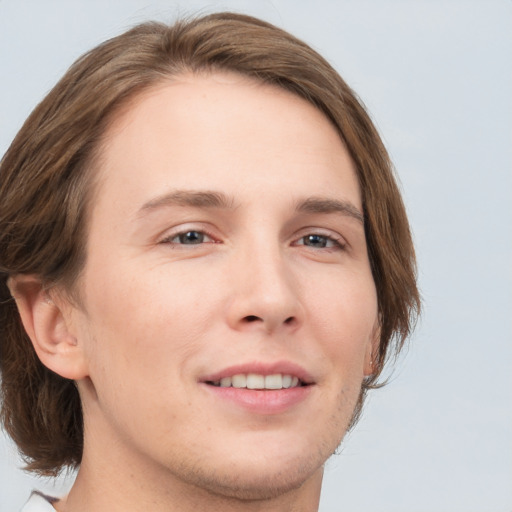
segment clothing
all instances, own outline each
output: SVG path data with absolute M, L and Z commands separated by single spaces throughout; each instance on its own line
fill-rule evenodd
M 36 491 L 32 493 L 32 494 L 27 502 L 24 506 L 21 512 L 56 512 L 55 508 L 51 504 L 59 500 L 46 496 Z

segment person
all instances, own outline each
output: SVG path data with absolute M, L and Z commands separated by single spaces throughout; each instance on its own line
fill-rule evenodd
M 306 44 L 271 24 L 242 14 L 219 13 L 163 24 L 149 21 L 103 43 L 79 59 L 28 118 L 0 163 L 0 327 L 3 425 L 26 460 L 28 469 L 43 475 L 56 475 L 65 467 L 79 470 L 68 496 L 50 499 L 35 492 L 25 511 L 159 510 L 317 511 L 324 464 L 359 417 L 368 390 L 379 386 L 384 365 L 401 350 L 420 310 L 413 245 L 408 220 L 387 152 L 360 100 L 329 64 Z

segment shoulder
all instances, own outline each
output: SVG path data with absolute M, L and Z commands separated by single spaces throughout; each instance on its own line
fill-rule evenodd
M 53 502 L 57 501 L 56 499 L 46 496 L 38 492 L 33 492 L 29 499 L 21 511 L 22 512 L 56 512 L 52 504 Z

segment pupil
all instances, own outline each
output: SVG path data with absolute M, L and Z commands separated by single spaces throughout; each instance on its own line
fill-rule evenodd
M 203 242 L 204 236 L 202 233 L 195 231 L 190 231 L 188 232 L 183 234 L 179 236 L 180 242 L 180 243 L 187 244 L 199 244 Z
M 326 242 L 326 237 L 319 235 L 308 235 L 306 238 L 306 245 L 320 247 L 326 247 L 327 241 Z

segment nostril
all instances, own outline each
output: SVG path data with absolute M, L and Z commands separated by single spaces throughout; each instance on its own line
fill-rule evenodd
M 259 321 L 263 321 L 263 319 L 255 315 L 249 315 L 244 318 L 244 321 L 251 323 Z M 285 319 L 284 324 L 291 324 L 295 321 L 295 317 L 292 316 Z

